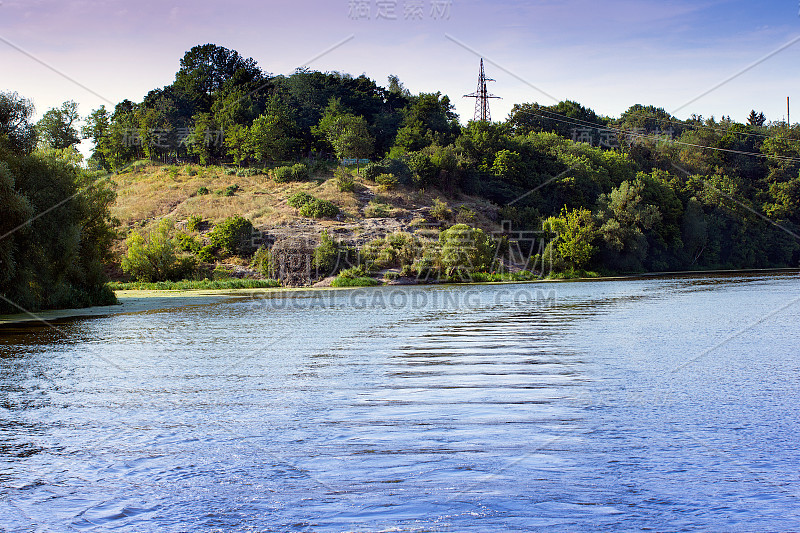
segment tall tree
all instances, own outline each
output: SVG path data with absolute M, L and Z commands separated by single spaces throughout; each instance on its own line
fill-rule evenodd
M 20 96 L 15 92 L 0 92 L 0 147 L 6 145 L 12 150 L 22 153 L 29 153 L 35 148 L 36 140 L 36 130 L 30 121 L 34 113 L 34 107 L 31 101 Z
M 39 141 L 52 148 L 61 149 L 67 148 L 80 142 L 80 137 L 76 126 L 80 119 L 78 111 L 78 104 L 73 101 L 68 101 L 63 103 L 60 108 L 52 108 L 46 112 L 36 125 L 36 129 L 39 137 Z

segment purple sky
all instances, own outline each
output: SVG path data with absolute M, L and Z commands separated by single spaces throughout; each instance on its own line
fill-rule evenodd
M 552 0 L 479 2 L 463 0 L 370 0 L 365 2 L 345 0 L 274 2 L 217 1 L 1 0 L 0 11 L 0 47 L 0 90 L 17 92 L 34 100 L 39 114 L 69 98 L 77 101 L 84 116 L 106 101 L 49 70 L 9 45 L 10 42 L 114 103 L 126 98 L 139 102 L 148 90 L 171 83 L 183 53 L 194 45 L 212 42 L 254 58 L 265 71 L 275 74 L 287 73 L 352 35 L 353 39 L 309 64 L 312 69 L 364 73 L 384 85 L 388 74 L 396 74 L 412 92 L 441 90 L 453 99 L 464 123 L 473 116 L 473 101 L 461 97 L 475 89 L 479 56 L 450 40 L 447 35 L 487 57 L 487 74 L 498 81 L 489 88 L 504 99 L 492 101 L 493 119 L 503 120 L 514 102 L 555 103 L 533 86 L 558 99 L 574 99 L 602 114 L 617 116 L 635 102 L 674 110 L 800 35 L 798 1 L 610 0 Z M 770 120 L 783 120 L 786 96 L 796 97 L 795 123 L 800 117 L 800 45 L 799 41 L 676 113 L 682 119 L 694 113 L 706 116 L 726 114 L 743 121 L 750 109 L 763 110 Z M 380 4 L 394 7 L 395 20 L 377 17 Z M 415 3 L 422 6 L 420 20 L 405 16 Z M 368 5 L 369 12 L 358 19 L 354 4 Z M 442 12 L 432 14 L 436 3 Z

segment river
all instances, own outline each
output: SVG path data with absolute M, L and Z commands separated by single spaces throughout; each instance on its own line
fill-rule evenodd
M 49 531 L 621 531 L 783 531 L 800 529 L 800 280 L 797 275 L 780 274 L 529 284 L 373 288 L 282 293 L 162 310 L 1 328 L 0 341 L 0 531 Z

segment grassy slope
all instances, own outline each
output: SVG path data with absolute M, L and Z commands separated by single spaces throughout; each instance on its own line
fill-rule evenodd
M 266 175 L 239 177 L 226 174 L 221 167 L 148 165 L 114 176 L 118 197 L 111 213 L 122 222 L 123 233 L 126 229 L 149 226 L 162 217 L 169 216 L 179 222 L 194 214 L 212 222 L 218 222 L 228 216 L 241 215 L 251 220 L 255 226 L 280 226 L 312 223 L 322 228 L 347 224 L 365 224 L 372 226 L 387 219 L 366 219 L 363 211 L 371 199 L 391 206 L 390 218 L 401 220 L 424 217 L 435 198 L 444 196 L 436 190 L 417 191 L 400 187 L 390 191 L 383 190 L 377 184 L 356 177 L 356 192 L 339 192 L 332 174 L 314 176 L 312 181 L 279 184 Z M 290 195 L 303 190 L 317 197 L 331 201 L 341 208 L 343 216 L 341 222 L 330 220 L 312 220 L 299 216 L 295 209 L 285 203 Z M 463 203 L 478 213 L 472 224 L 490 230 L 494 228 L 489 218 L 494 208 L 486 202 L 475 198 L 463 197 L 456 201 L 447 201 L 453 209 Z M 230 198 L 215 193 L 233 184 L 241 188 Z M 212 194 L 202 195 L 196 194 L 201 187 L 207 187 Z

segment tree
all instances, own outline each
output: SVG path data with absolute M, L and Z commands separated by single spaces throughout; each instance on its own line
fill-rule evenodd
M 594 241 L 597 236 L 597 230 L 591 211 L 582 207 L 570 210 L 564 207 L 561 212 L 560 216 L 547 218 L 544 224 L 544 230 L 552 232 L 556 234 L 555 240 L 551 243 L 554 259 L 559 264 L 553 266 L 564 267 L 574 271 L 583 269 L 587 267 L 597 250 Z
M 138 281 L 149 282 L 156 282 L 182 279 L 192 274 L 196 265 L 195 260 L 190 256 L 178 254 L 178 243 L 173 235 L 174 227 L 174 221 L 169 218 L 163 218 L 146 236 L 138 232 L 132 232 L 126 240 L 127 250 L 121 261 L 122 270 Z
M 337 118 L 329 130 L 327 136 L 336 153 L 337 157 L 342 158 L 353 158 L 360 159 L 369 157 L 373 153 L 374 147 L 374 139 L 370 133 L 366 122 L 363 117 L 347 114 Z M 361 169 L 358 165 L 357 171 Z
M 104 105 L 95 110 L 87 117 L 86 122 L 81 131 L 83 139 L 89 139 L 94 143 L 93 152 L 90 160 L 94 162 L 94 167 L 102 169 L 110 169 L 109 161 L 112 155 L 110 133 L 110 117 Z
M 80 119 L 78 112 L 78 104 L 73 101 L 68 101 L 63 103 L 60 108 L 52 108 L 46 112 L 36 125 L 39 141 L 52 148 L 63 149 L 80 142 L 80 137 L 76 127 L 77 123 Z
M 249 132 L 249 142 L 254 154 L 258 159 L 274 161 L 286 159 L 295 151 L 298 144 L 298 128 L 291 109 L 275 94 L 270 100 L 266 112 L 254 120 Z
M 15 92 L 0 92 L 0 147 L 6 145 L 12 150 L 18 153 L 29 153 L 36 147 L 36 131 L 30 120 L 34 113 L 34 107 L 31 101 L 20 96 Z
M 763 112 L 757 113 L 752 109 L 747 120 L 750 125 L 754 127 L 759 128 L 763 127 L 766 122 L 766 118 Z
M 633 182 L 626 180 L 608 194 L 600 195 L 598 217 L 602 222 L 600 233 L 606 245 L 607 257 L 612 267 L 627 270 L 640 270 L 647 253 L 648 245 L 644 232 L 652 228 L 661 218 L 661 214 L 657 206 L 645 204 L 642 200 L 642 193 L 646 184 L 638 178 Z
M 245 59 L 236 51 L 212 44 L 197 45 L 187 51 L 180 61 L 180 69 L 176 74 L 175 85 L 181 88 L 189 97 L 196 107 L 195 112 L 205 112 L 210 111 L 214 93 L 228 87 L 238 86 L 247 88 L 247 93 L 256 89 L 265 77 L 254 59 L 250 58 Z
M 441 247 L 441 261 L 446 273 L 451 276 L 457 273 L 464 274 L 491 270 L 495 256 L 495 242 L 479 228 L 472 228 L 465 224 L 457 224 L 441 232 L 439 238 L 439 243 Z

